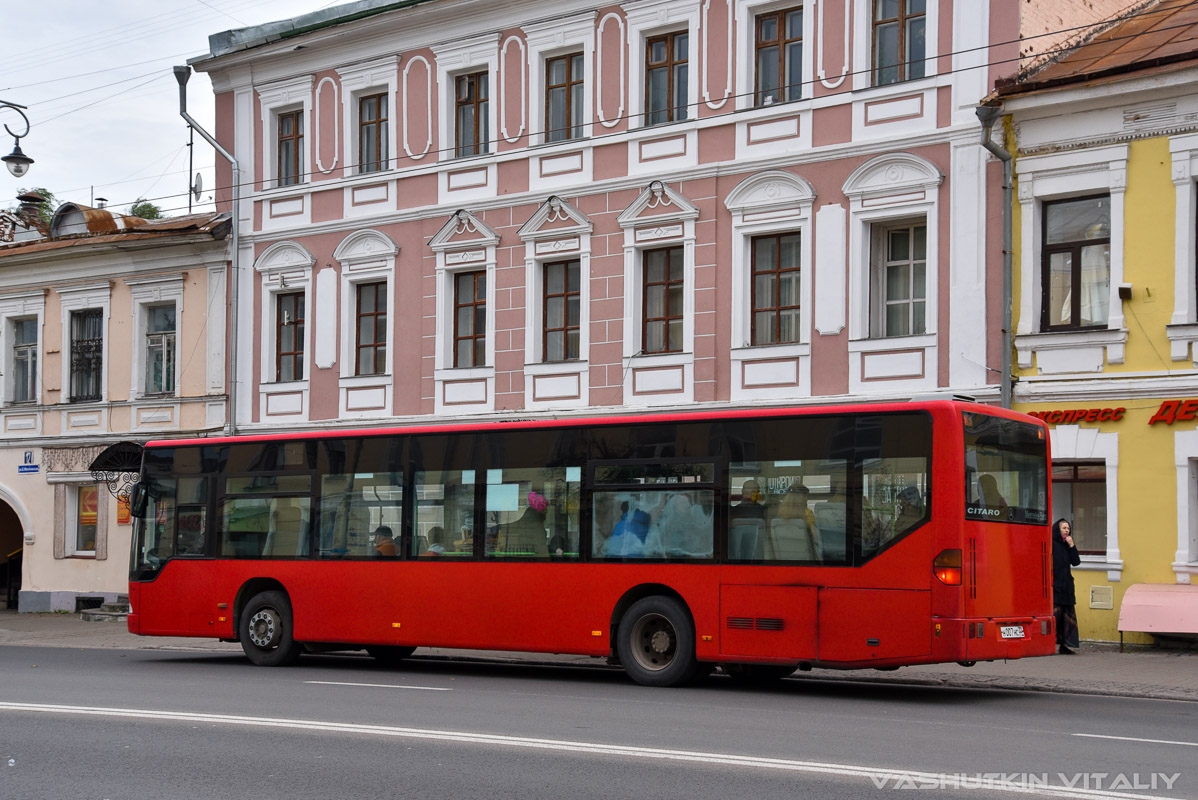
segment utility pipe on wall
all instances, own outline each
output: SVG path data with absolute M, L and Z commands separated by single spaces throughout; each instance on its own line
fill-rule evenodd
M 232 202 L 232 256 L 230 262 L 230 318 L 227 357 L 229 368 L 225 434 L 231 436 L 236 433 L 238 370 L 239 290 L 240 275 L 239 266 L 239 222 L 241 183 L 239 161 L 187 113 L 186 86 L 191 74 L 190 66 L 174 66 L 173 71 L 179 85 L 180 116 L 225 158 L 232 166 L 233 195 Z
M 1012 251 L 1013 242 L 1012 225 L 1012 201 L 1013 167 L 1011 154 L 992 140 L 992 129 L 995 122 L 1000 118 L 1002 111 L 1001 105 L 988 106 L 984 105 L 976 108 L 976 113 L 983 127 L 981 145 L 1003 163 L 1002 236 L 1003 269 L 1002 276 L 1002 306 L 1003 310 L 1002 331 L 1001 404 L 1003 408 L 1011 408 L 1012 402 L 1012 309 L 1013 280 Z

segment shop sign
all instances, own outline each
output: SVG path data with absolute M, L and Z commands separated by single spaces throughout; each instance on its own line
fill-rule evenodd
M 1153 425 L 1159 422 L 1171 425 L 1176 421 L 1188 421 L 1198 419 L 1198 399 L 1189 399 L 1185 400 L 1164 400 L 1156 413 L 1150 419 L 1148 424 Z
M 1126 410 L 1123 406 L 1116 408 L 1102 408 L 1037 411 L 1026 412 L 1030 416 L 1038 418 L 1049 424 L 1075 424 L 1081 422 L 1096 422 L 1121 421 Z
M 34 456 L 33 451 L 24 451 L 23 458 L 23 462 L 18 467 L 18 474 L 26 474 L 37 473 L 40 469 L 40 465 L 34 463 Z

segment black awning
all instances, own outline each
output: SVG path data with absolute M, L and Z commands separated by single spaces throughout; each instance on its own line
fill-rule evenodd
M 136 473 L 140 471 L 144 447 L 140 444 L 128 441 L 122 441 L 108 447 L 99 454 L 91 463 L 89 468 L 90 472 L 129 472 Z

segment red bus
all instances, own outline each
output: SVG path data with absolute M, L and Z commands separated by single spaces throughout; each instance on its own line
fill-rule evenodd
M 209 637 L 238 642 L 255 665 L 291 664 L 304 650 L 363 649 L 383 661 L 402 659 L 419 646 L 584 654 L 618 661 L 639 684 L 674 686 L 716 666 L 746 680 L 774 678 L 814 666 L 847 669 L 1014 658 L 1053 653 L 1047 429 L 1038 419 L 967 401 L 941 401 L 447 425 L 149 442 L 135 498 L 128 629 L 135 634 Z

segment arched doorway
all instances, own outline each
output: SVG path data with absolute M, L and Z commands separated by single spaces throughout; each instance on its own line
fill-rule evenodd
M 21 578 L 23 530 L 18 514 L 4 501 L 0 499 L 0 608 L 17 609 Z

